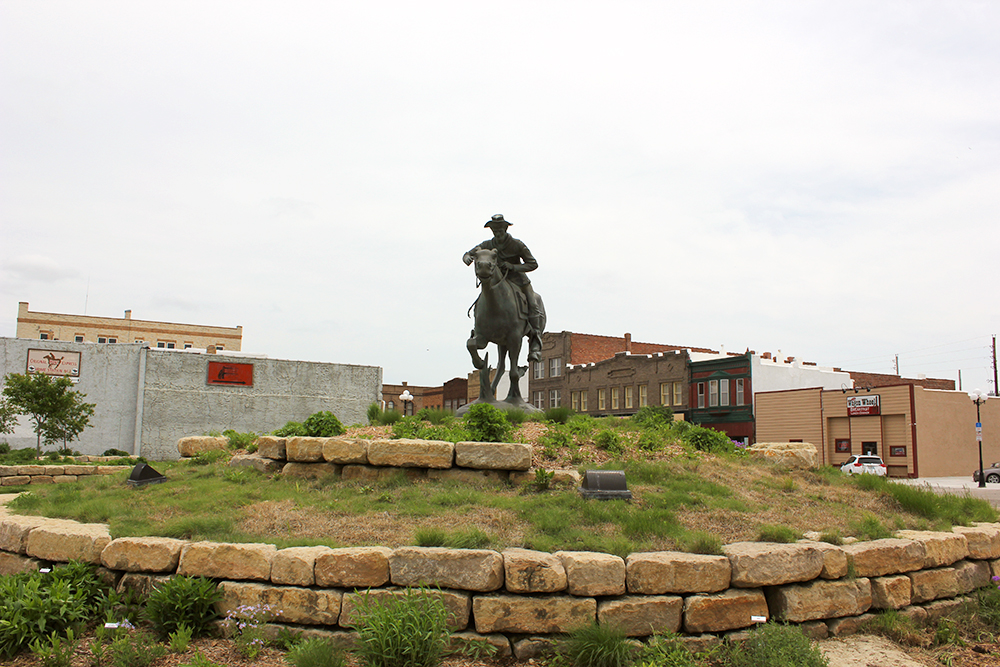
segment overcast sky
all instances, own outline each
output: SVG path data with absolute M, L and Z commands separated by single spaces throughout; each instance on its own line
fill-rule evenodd
M 386 383 L 437 384 L 473 370 L 465 347 L 476 280 L 460 256 L 490 235 L 482 224 L 502 212 L 540 263 L 530 278 L 548 306 L 548 329 L 632 337 L 637 341 L 772 352 L 850 369 L 891 372 L 896 353 L 902 374 L 963 379 L 963 388 L 993 389 L 988 346 L 1000 327 L 998 252 L 1000 245 L 1000 2 L 585 2 L 125 2 L 0 2 L 0 336 L 14 336 L 18 300 L 39 311 L 157 320 L 244 327 L 243 350 L 283 358 L 382 366 Z

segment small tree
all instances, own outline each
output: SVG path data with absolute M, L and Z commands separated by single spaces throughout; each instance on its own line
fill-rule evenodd
M 6 396 L 0 395 L 0 433 L 13 433 L 17 423 L 19 412 L 7 399 Z
M 73 384 L 68 377 L 53 378 L 41 373 L 26 375 L 11 373 L 4 378 L 3 396 L 19 413 L 27 415 L 33 424 L 37 439 L 36 448 L 40 456 L 43 435 L 47 443 L 59 440 L 68 441 L 79 435 L 89 424 L 95 405 L 83 402 L 84 394 L 72 389 Z

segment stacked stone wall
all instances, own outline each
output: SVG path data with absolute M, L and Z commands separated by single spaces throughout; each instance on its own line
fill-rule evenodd
M 23 465 L 0 465 L 0 486 L 15 486 L 33 484 L 46 484 L 75 482 L 81 477 L 96 475 L 102 475 L 113 474 L 128 470 L 130 466 L 100 466 L 75 464 L 57 465 L 27 464 Z
M 361 595 L 400 596 L 409 587 L 424 586 L 443 600 L 457 641 L 488 641 L 503 655 L 531 658 L 560 635 L 592 622 L 620 627 L 628 636 L 640 638 L 663 632 L 681 632 L 699 646 L 772 617 L 799 624 L 814 638 L 852 633 L 876 611 L 892 609 L 916 619 L 934 619 L 954 608 L 964 595 L 989 584 L 991 576 L 1000 576 L 1000 524 L 978 524 L 945 532 L 905 532 L 894 538 L 839 546 L 805 541 L 794 544 L 739 543 L 727 545 L 722 556 L 669 552 L 635 553 L 623 558 L 610 554 L 569 551 L 549 553 L 513 548 L 504 551 L 421 547 L 294 547 L 278 550 L 274 545 L 195 542 L 157 537 L 111 538 L 106 526 L 38 517 L 0 516 L 0 573 L 29 570 L 53 563 L 81 560 L 101 566 L 118 588 L 146 592 L 175 573 L 217 579 L 224 596 L 218 607 L 221 614 L 241 605 L 267 603 L 279 611 L 274 623 L 303 632 L 328 635 L 350 645 Z

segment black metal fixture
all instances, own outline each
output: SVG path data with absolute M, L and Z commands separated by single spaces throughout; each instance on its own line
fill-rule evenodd
M 979 455 L 979 472 L 978 485 L 981 489 L 986 487 L 982 453 L 982 429 L 980 412 L 980 408 L 987 400 L 987 394 L 978 388 L 968 393 L 970 397 L 976 405 L 977 414 L 976 427 Z
M 587 470 L 585 474 L 579 492 L 584 498 L 605 500 L 614 499 L 632 500 L 633 495 L 628 489 L 624 471 L 598 470 Z
M 135 487 L 166 482 L 167 478 L 146 463 L 138 463 L 134 468 L 129 478 L 126 482 L 130 487 Z

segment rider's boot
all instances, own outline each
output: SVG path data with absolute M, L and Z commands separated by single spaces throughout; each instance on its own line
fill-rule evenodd
M 541 361 L 541 355 L 542 342 L 541 335 L 543 326 L 541 315 L 533 315 L 528 319 L 531 326 L 531 331 L 529 334 L 529 348 L 528 361 Z

